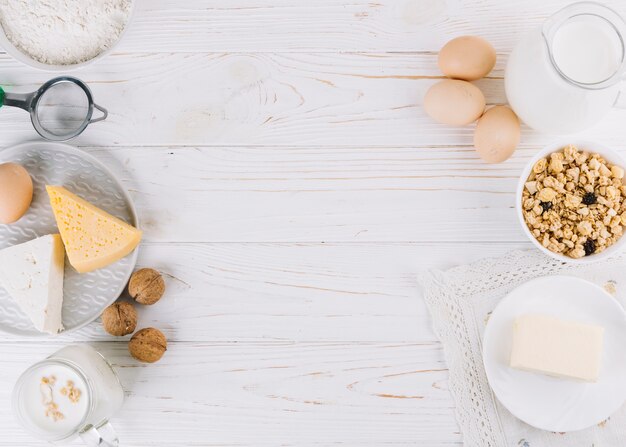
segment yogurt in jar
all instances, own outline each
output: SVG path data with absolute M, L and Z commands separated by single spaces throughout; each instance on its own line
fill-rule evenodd
M 90 406 L 90 397 L 85 380 L 73 369 L 65 365 L 53 363 L 45 363 L 30 371 L 22 384 L 21 396 L 18 404 L 20 413 L 23 417 L 23 421 L 34 431 L 54 439 L 76 431 L 85 420 Z
M 117 438 L 108 421 L 121 408 L 124 398 L 124 391 L 114 371 L 101 354 L 87 345 L 72 345 L 61 349 L 42 361 L 37 363 L 24 372 L 15 386 L 13 393 L 13 407 L 15 415 L 24 428 L 40 439 L 51 442 L 67 442 L 79 435 L 84 436 L 100 437 L 98 431 L 101 427 L 112 440 Z

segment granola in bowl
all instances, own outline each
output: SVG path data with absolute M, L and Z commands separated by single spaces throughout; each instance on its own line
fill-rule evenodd
M 536 160 L 524 184 L 521 200 L 521 210 L 524 221 L 530 232 L 540 245 L 553 253 L 575 259 L 600 253 L 616 243 L 623 234 L 626 223 L 626 187 L 624 183 L 624 168 L 607 161 L 601 154 L 580 150 L 572 144 Z

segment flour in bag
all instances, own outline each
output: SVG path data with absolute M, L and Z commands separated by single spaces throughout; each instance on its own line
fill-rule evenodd
M 71 65 L 90 60 L 109 48 L 118 40 L 130 16 L 132 0 L 0 0 L 0 22 L 9 41 L 25 54 L 42 63 L 56 65 Z

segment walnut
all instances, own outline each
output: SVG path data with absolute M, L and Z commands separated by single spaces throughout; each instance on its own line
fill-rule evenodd
M 156 270 L 147 268 L 143 268 L 135 272 L 131 277 L 128 287 L 128 291 L 131 297 L 135 299 L 138 303 L 146 305 L 151 305 L 160 300 L 165 290 L 165 283 L 161 274 Z
M 161 359 L 161 358 L 167 349 L 167 340 L 163 333 L 157 329 L 153 328 L 145 328 L 134 334 L 130 341 L 128 346 L 130 354 L 136 359 L 142 362 L 153 363 Z
M 135 309 L 132 304 L 125 302 L 116 302 L 105 309 L 102 315 L 102 321 L 104 329 L 111 335 L 120 336 L 131 334 L 135 330 L 137 323 L 137 314 Z

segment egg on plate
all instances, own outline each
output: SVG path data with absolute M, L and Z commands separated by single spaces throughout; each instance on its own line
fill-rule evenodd
M 25 168 L 18 164 L 14 163 L 5 163 L 0 165 L 0 224 L 9 224 L 17 221 L 24 215 L 30 206 L 33 195 L 33 185 L 31 177 Z

